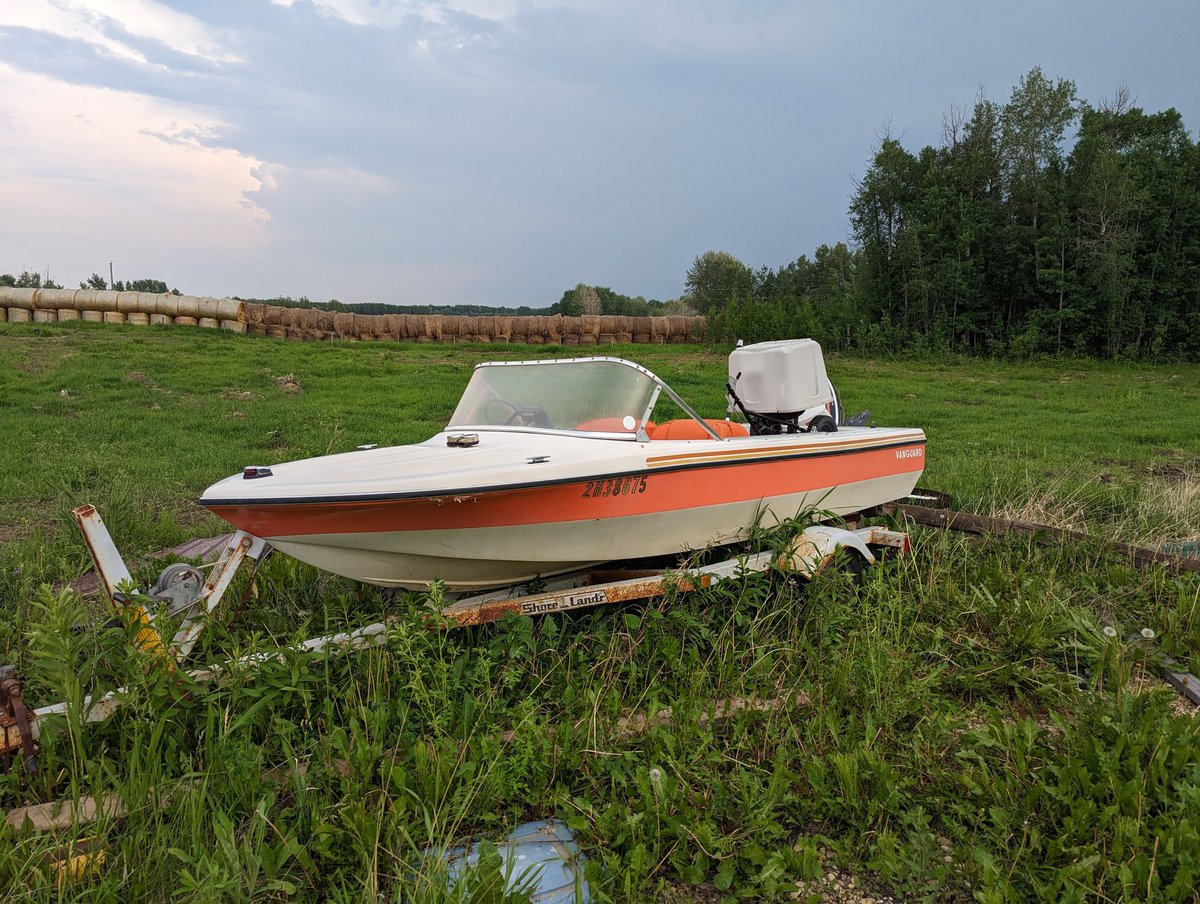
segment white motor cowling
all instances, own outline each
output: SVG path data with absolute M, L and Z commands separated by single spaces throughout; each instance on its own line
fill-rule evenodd
M 752 432 L 758 434 L 797 432 L 834 406 L 836 396 L 825 370 L 821 348 L 815 340 L 807 338 L 764 342 L 738 347 L 729 356 L 728 373 L 731 396 L 750 422 Z M 823 429 L 836 429 L 836 418 L 827 415 L 831 424 L 822 424 Z

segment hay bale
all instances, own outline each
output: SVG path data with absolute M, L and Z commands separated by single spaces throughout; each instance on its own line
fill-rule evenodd
M 577 340 L 568 344 L 578 345 L 578 338 L 581 333 L 582 327 L 582 318 L 578 316 L 563 316 L 561 324 L 561 341 L 567 345 L 567 337 L 572 337 Z
M 358 338 L 366 340 L 374 339 L 376 326 L 374 322 L 374 318 L 370 315 L 356 314 L 352 315 L 354 319 L 353 332 Z
M 141 292 L 120 291 L 116 293 L 116 310 L 127 315 L 131 313 L 139 313 L 143 311 L 140 305 Z
M 614 316 L 614 332 L 618 334 L 632 334 L 634 330 L 633 322 L 635 318 L 628 316 Z
M 211 329 L 219 329 L 219 321 L 217 318 L 209 317 L 202 317 L 198 319 L 198 326 L 202 328 Z
M 635 335 L 642 334 L 649 336 L 652 331 L 652 318 L 648 316 L 630 318 L 631 322 L 629 331 Z
M 272 338 L 284 339 L 287 338 L 287 328 L 282 326 L 268 325 L 267 328 L 267 335 Z
M 176 316 L 180 316 L 179 305 L 179 298 L 170 294 L 155 296 L 152 312 L 150 313 L 165 316 L 172 318 Z
M 545 343 L 545 337 L 540 334 L 532 334 L 527 337 L 527 343 L 529 344 L 540 345 Z
M 632 342 L 632 333 L 624 332 L 619 332 L 615 334 L 615 342 L 621 344 L 628 344 Z
M 265 312 L 268 306 L 258 303 L 246 303 L 244 306 L 246 321 L 251 324 L 260 324 L 265 323 Z
M 94 304 L 95 294 L 95 290 L 78 290 L 73 293 L 70 301 L 64 303 L 61 307 L 68 307 L 80 311 L 91 309 Z
M 16 307 L 9 307 L 7 310 L 7 322 L 16 323 L 30 322 L 32 318 L 32 311 L 28 309 Z
M 612 334 L 618 331 L 618 317 L 614 315 L 600 315 L 600 334 Z
M 585 314 L 581 316 L 581 323 L 580 336 L 589 336 L 596 340 L 601 331 L 600 326 L 601 315 L 594 315 Z M 583 344 L 595 344 L 594 343 L 580 343 Z
M 350 313 L 335 312 L 334 317 L 333 332 L 340 338 L 350 338 L 354 336 L 354 328 L 355 324 L 354 315 Z
M 264 323 L 248 323 L 248 331 L 251 335 L 260 336 L 267 336 L 269 327 Z
M 221 330 L 233 332 L 239 334 L 245 334 L 247 330 L 247 325 L 244 321 L 230 320 L 220 320 L 219 325 Z
M 517 342 L 525 342 L 529 334 L 529 322 L 531 318 L 526 316 L 512 318 L 512 324 L 510 334 L 510 340 Z
M 126 320 L 126 316 L 124 313 L 117 311 L 104 311 L 102 314 L 102 319 L 104 323 L 113 324 L 123 324 Z
M 424 331 L 427 337 L 432 341 L 440 341 L 443 330 L 444 315 L 439 314 L 422 315 L 425 323 Z
M 598 344 L 605 345 L 611 345 L 615 343 L 615 333 L 601 333 L 598 339 Z
M 34 291 L 32 304 L 34 309 L 52 309 L 69 308 L 73 306 L 73 300 L 77 290 L 55 289 L 39 289 Z
M 667 318 L 669 323 L 668 329 L 669 331 L 668 335 L 671 340 L 676 341 L 685 341 L 688 335 L 690 317 L 678 315 L 672 315 Z
M 578 344 L 582 346 L 595 346 L 598 340 L 597 336 L 590 333 L 583 333 L 578 338 Z
M 87 310 L 93 310 L 102 312 L 111 311 L 116 311 L 116 305 L 118 293 L 113 291 L 99 290 L 91 293 L 91 299 L 83 299 Z M 81 295 L 86 293 L 80 292 Z
M 285 319 L 289 316 L 291 309 L 278 306 L 263 306 L 263 310 L 262 314 L 263 318 L 262 322 L 272 326 L 279 326 L 285 324 Z
M 556 343 L 560 342 L 563 334 L 563 316 L 560 314 L 555 314 L 545 318 L 545 334 L 548 342 Z
M 186 315 L 179 315 L 174 318 L 174 324 L 182 326 L 191 326 L 193 327 L 198 325 L 198 319 L 194 317 Z
M 103 312 L 91 310 L 83 310 L 79 312 L 81 317 L 82 321 L 96 323 L 103 322 L 104 317 Z
M 131 311 L 125 315 L 127 323 L 137 325 L 148 326 L 150 323 L 150 315 L 142 311 Z
M 513 332 L 514 324 L 516 318 L 512 316 L 496 316 L 494 319 L 494 327 L 492 335 L 495 339 L 507 342 L 511 340 Z
M 149 316 L 149 321 L 151 326 L 170 326 L 173 322 L 173 317 L 160 313 L 151 313 Z
M 304 309 L 294 308 L 281 308 L 278 323 L 272 325 L 282 326 L 286 329 L 295 329 L 303 327 L 303 321 Z
M 649 332 L 644 333 L 634 333 L 632 336 L 633 343 L 638 344 L 647 344 L 651 342 L 651 336 Z
M 60 308 L 57 312 L 57 318 L 59 322 L 68 321 L 78 321 L 80 318 L 80 312 L 72 308 Z
M 665 316 L 656 316 L 650 318 L 651 324 L 650 334 L 652 343 L 665 343 L 669 337 L 669 318 Z
M 170 298 L 176 298 L 170 293 L 155 293 L 145 292 L 140 294 L 138 302 L 140 311 L 148 314 L 158 312 L 160 303 L 165 299 Z
M 580 337 L 576 334 L 564 333 L 562 339 L 562 344 L 566 346 L 578 346 Z
M 27 288 L 0 287 L 0 304 L 10 309 L 19 309 L 33 311 L 35 290 Z
M 53 309 L 48 310 L 42 309 L 35 309 L 32 313 L 32 318 L 33 322 L 40 323 L 57 322 L 57 310 Z
M 460 315 L 445 315 L 443 323 L 443 336 L 451 341 L 458 341 L 464 334 L 464 325 L 471 319 Z M 465 335 L 469 335 L 468 331 Z
M 336 315 L 334 311 L 318 310 L 314 310 L 315 320 L 314 328 L 330 335 L 336 335 Z
M 405 339 L 405 328 L 404 315 L 390 314 L 377 315 L 378 323 L 376 329 L 376 334 L 378 338 L 394 341 L 399 341 Z

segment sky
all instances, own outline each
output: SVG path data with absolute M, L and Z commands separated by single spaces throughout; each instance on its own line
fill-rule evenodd
M 682 295 L 688 266 L 706 250 L 728 251 L 752 267 L 784 265 L 822 244 L 849 241 L 848 202 L 882 135 L 888 132 L 913 151 L 940 141 L 943 115 L 983 95 L 1002 104 L 1030 68 L 1075 81 L 1079 97 L 1097 104 L 1124 85 L 1148 113 L 1176 107 L 1193 137 L 1200 126 L 1200 4 L 1192 0 L 1013 0 L 1004 4 L 955 0 L 847 2 L 564 0 L 0 0 L 0 273 L 36 270 L 71 288 L 92 274 L 160 279 L 188 294 L 423 304 L 551 305 L 579 282 L 664 301 Z

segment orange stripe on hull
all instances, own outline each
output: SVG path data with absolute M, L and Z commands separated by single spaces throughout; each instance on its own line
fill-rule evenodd
M 788 495 L 923 470 L 924 442 L 852 452 L 840 455 L 725 463 L 648 472 L 603 480 L 562 483 L 430 497 L 353 501 L 259 502 L 207 505 L 214 513 L 240 528 L 263 538 L 326 534 L 463 529 L 583 521 L 626 517 Z

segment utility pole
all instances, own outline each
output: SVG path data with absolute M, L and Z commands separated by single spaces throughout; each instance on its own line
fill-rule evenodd
M 110 261 L 110 290 L 114 289 L 115 282 L 113 278 L 113 263 L 114 262 Z

